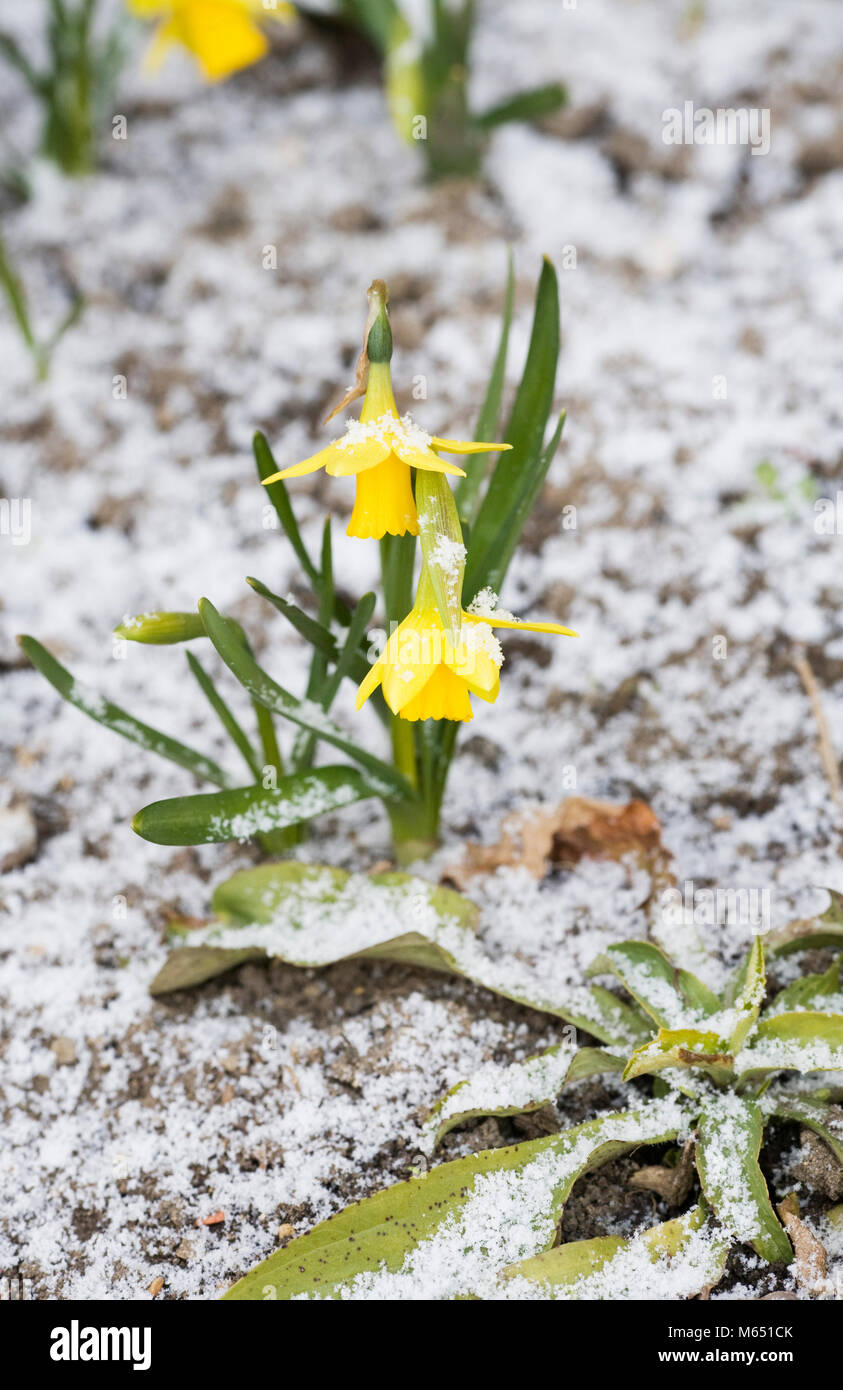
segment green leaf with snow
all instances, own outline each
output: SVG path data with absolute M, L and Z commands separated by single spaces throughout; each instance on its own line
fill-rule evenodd
M 808 949 L 831 947 L 843 948 L 843 895 L 832 889 L 826 889 L 830 899 L 829 905 L 823 913 L 811 919 L 799 919 L 769 934 L 767 941 L 768 951 L 773 955 L 781 955 Z
M 766 989 L 766 980 L 762 939 L 756 935 L 749 950 L 724 995 L 724 1002 L 728 1011 L 732 1011 L 733 1017 L 725 1016 L 721 1023 L 721 1032 L 729 1031 L 727 1052 L 736 1053 L 757 1020 Z
M 562 1244 L 507 1269 L 504 1277 L 538 1283 L 549 1298 L 638 1299 L 645 1290 L 651 1298 L 658 1282 L 660 1266 L 674 1298 L 688 1298 L 717 1283 L 723 1275 L 731 1241 L 709 1221 L 704 1201 L 679 1217 L 641 1231 L 631 1238 L 611 1236 Z
M 505 1066 L 489 1063 L 477 1070 L 471 1077 L 456 1084 L 435 1106 L 423 1129 L 422 1150 L 431 1153 L 446 1134 L 455 1127 L 471 1119 L 490 1116 L 503 1117 L 530 1113 L 552 1102 L 565 1082 L 571 1059 L 571 1044 L 562 1043 L 551 1047 L 522 1061 Z
M 838 956 L 826 972 L 805 975 L 794 981 L 777 995 L 762 1015 L 766 1019 L 782 1013 L 802 1010 L 843 1012 L 841 993 L 840 969 L 843 964 L 843 956 Z
M 726 1044 L 718 1033 L 693 1029 L 660 1029 L 656 1037 L 633 1053 L 624 1070 L 623 1079 L 627 1081 L 646 1074 L 654 1074 L 669 1068 L 677 1068 L 702 1071 L 718 1084 L 727 1084 L 732 1077 L 733 1056 L 725 1050 Z
M 126 711 L 83 683 L 76 680 L 34 637 L 23 635 L 18 639 L 21 647 L 33 665 L 66 701 L 104 727 L 146 750 L 164 757 L 198 776 L 223 788 L 231 786 L 234 779 L 214 761 L 175 739 L 138 720 Z
M 441 1164 L 425 1176 L 394 1185 L 351 1206 L 276 1252 L 232 1287 L 224 1297 L 229 1300 L 286 1300 L 301 1294 L 319 1297 L 391 1297 L 397 1288 L 407 1298 L 494 1296 L 502 1269 L 552 1246 L 561 1209 L 577 1179 L 588 1171 L 643 1144 L 665 1142 L 675 1137 L 686 1117 L 676 1102 L 654 1102 L 622 1115 L 605 1116 L 555 1135 Z M 498 1245 L 489 1240 L 493 1228 Z
M 741 1083 L 753 1075 L 785 1070 L 808 1072 L 843 1069 L 843 1015 L 814 1011 L 803 1011 L 778 1014 L 761 1020 L 734 1062 Z
M 638 1003 L 661 1028 L 693 1027 L 705 1017 L 716 1013 L 721 1007 L 720 1001 L 706 985 L 690 972 L 675 967 L 659 947 L 647 941 L 629 940 L 611 946 L 593 962 L 587 973 L 591 976 L 608 973 L 614 974 Z
M 199 610 L 209 638 L 233 673 L 258 703 L 296 724 L 319 739 L 335 746 L 364 768 L 372 780 L 380 784 L 380 796 L 412 800 L 416 797 L 414 790 L 400 772 L 357 745 L 343 733 L 313 701 L 300 701 L 274 681 L 259 665 L 239 637 L 237 625 L 222 616 L 206 598 L 199 603 Z
M 592 1047 L 583 1047 L 578 1050 L 571 1060 L 565 1079 L 565 1084 L 571 1084 L 599 1075 L 610 1073 L 622 1073 L 626 1064 L 623 1058 L 605 1050 Z
M 171 935 L 187 943 L 173 951 L 149 987 L 155 996 L 203 982 L 247 960 L 277 958 L 298 966 L 316 967 L 351 958 L 381 959 L 461 974 L 450 951 L 436 940 L 437 929 L 446 930 L 452 943 L 465 933 L 471 934 L 477 917 L 477 907 L 458 893 L 406 874 L 353 875 L 335 867 L 288 862 L 262 865 L 236 874 L 216 889 L 211 902 L 218 920 L 207 927 L 185 931 L 176 924 Z
M 815 1132 L 829 1147 L 839 1161 L 843 1164 L 843 1110 L 821 1094 L 803 1094 L 777 1090 L 764 1095 L 761 1102 L 765 1113 L 772 1114 L 777 1118 L 800 1123 Z
M 735 1240 L 752 1245 L 758 1254 L 769 1262 L 781 1261 L 789 1265 L 793 1257 L 790 1241 L 777 1218 L 770 1201 L 766 1183 L 758 1163 L 763 1131 L 762 1110 L 754 1101 L 742 1098 L 731 1092 L 724 1092 L 704 1100 L 699 1114 L 696 1153 L 696 1163 L 705 1196 L 715 1215 Z
M 138 811 L 131 822 L 135 832 L 153 843 L 169 845 L 194 845 L 247 839 L 306 821 L 366 798 L 380 795 L 381 788 L 374 784 L 360 771 L 344 764 L 281 776 L 275 788 L 252 786 L 153 802 Z

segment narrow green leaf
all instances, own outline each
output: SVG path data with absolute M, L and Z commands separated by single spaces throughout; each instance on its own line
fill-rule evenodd
M 733 1078 L 734 1057 L 727 1051 L 728 1045 L 717 1032 L 686 1029 L 660 1029 L 655 1038 L 635 1051 L 627 1063 L 622 1078 L 627 1080 L 673 1068 L 704 1072 L 718 1084 L 728 1084 Z
M 766 1183 L 758 1163 L 763 1130 L 762 1112 L 755 1102 L 727 1092 L 706 1098 L 700 1111 L 696 1153 L 696 1162 L 705 1196 L 716 1216 L 736 1240 L 750 1244 L 762 1258 L 770 1262 L 791 1263 L 793 1253 L 790 1242 L 771 1205 Z
M 141 809 L 133 818 L 132 827 L 142 837 L 155 843 L 173 845 L 192 845 L 246 839 L 290 826 L 344 807 L 365 798 L 380 795 L 378 790 L 359 770 L 339 764 L 280 777 L 276 789 L 253 786 L 154 802 Z
M 260 581 L 252 577 L 247 577 L 246 581 L 254 591 L 269 601 L 291 624 L 310 645 L 322 651 L 325 656 L 332 661 L 336 659 L 338 645 L 330 631 L 291 602 L 273 593 Z M 202 630 L 204 636 L 204 626 Z
M 499 343 L 485 397 L 478 419 L 475 437 L 479 441 L 495 440 L 499 426 L 509 340 L 514 303 L 514 259 L 511 247 L 508 252 L 507 279 Z M 483 486 L 489 469 L 481 457 L 467 467 L 465 475 L 456 485 L 456 498 L 459 515 L 463 525 L 465 545 L 470 546 L 470 532 L 466 529 L 472 525 L 480 502 Z
M 492 129 L 506 123 L 517 121 L 532 121 L 553 113 L 567 102 L 567 91 L 560 83 L 550 83 L 520 93 L 486 110 L 475 118 L 483 129 Z
M 552 264 L 545 258 L 538 284 L 531 339 L 525 367 L 505 433 L 505 441 L 513 445 L 512 449 L 498 458 L 485 495 L 475 517 L 465 575 L 465 594 L 470 599 L 491 582 L 493 571 L 499 578 L 502 567 L 496 550 L 504 535 L 507 545 L 518 543 L 507 524 L 523 507 L 524 498 L 534 492 L 536 475 L 545 468 L 543 440 L 553 398 L 559 347 L 559 311 L 557 278 Z
M 21 647 L 32 663 L 66 701 L 73 705 L 98 723 L 146 750 L 164 757 L 200 777 L 221 787 L 230 787 L 233 780 L 217 763 L 167 735 L 143 723 L 83 683 L 78 681 L 34 638 L 25 635 L 18 638 Z
M 232 711 L 217 691 L 214 684 L 194 655 L 188 651 L 186 655 L 189 667 L 203 693 L 221 722 L 223 727 L 242 755 L 249 771 L 257 782 L 261 779 L 261 768 L 248 739 Z
M 303 569 L 318 592 L 321 584 L 321 576 L 311 560 L 300 534 L 286 487 L 281 479 L 266 486 L 265 490 L 275 510 L 284 531 L 290 541 Z M 267 440 L 261 432 L 255 432 L 253 446 L 257 469 L 261 482 L 279 470 Z
M 504 1266 L 546 1250 L 553 1242 L 560 1209 L 580 1175 L 644 1143 L 659 1143 L 674 1138 L 685 1116 L 674 1103 L 656 1102 L 632 1112 L 602 1117 L 556 1135 L 501 1149 L 487 1151 L 438 1166 L 424 1176 L 399 1183 L 353 1205 L 276 1252 L 232 1287 L 224 1297 L 229 1300 L 285 1300 L 301 1294 L 334 1299 L 345 1291 L 372 1292 L 378 1275 L 402 1272 L 408 1297 L 422 1297 L 425 1283 L 435 1271 L 438 1297 L 451 1298 L 493 1291 Z M 531 1174 L 519 1197 L 519 1220 L 505 1225 L 499 1248 L 486 1249 L 490 1214 L 499 1212 L 502 1190 L 500 1174 L 519 1176 Z M 454 1260 L 455 1237 L 471 1258 Z
M 766 980 L 762 939 L 756 936 L 745 958 L 725 993 L 724 1002 L 728 1009 L 734 1012 L 735 1018 L 729 1021 L 729 1033 L 727 1051 L 733 1054 L 737 1053 L 747 1035 L 755 1025 L 766 990 Z
M 173 612 L 157 611 L 145 613 L 130 618 L 113 629 L 116 635 L 127 640 L 144 644 L 161 645 L 175 644 L 205 637 L 205 629 L 197 612 Z
M 208 636 L 223 659 L 240 682 L 259 703 L 343 751 L 366 769 L 381 787 L 380 795 L 387 797 L 398 795 L 401 799 L 413 799 L 414 791 L 404 777 L 390 766 L 357 746 L 335 725 L 313 701 L 299 701 L 274 681 L 257 663 L 251 653 L 243 647 L 230 620 L 224 619 L 207 599 L 202 599 L 199 608 Z

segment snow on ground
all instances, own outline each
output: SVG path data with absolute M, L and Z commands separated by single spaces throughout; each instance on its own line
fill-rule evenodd
M 652 803 L 683 878 L 730 888 L 769 888 L 775 924 L 817 906 L 816 885 L 843 886 L 838 831 L 808 700 L 790 660 L 793 641 L 805 644 L 838 752 L 843 746 L 840 534 L 817 533 L 817 499 L 838 500 L 843 422 L 840 410 L 843 13 L 829 0 L 728 4 L 534 0 L 485 3 L 476 54 L 478 104 L 533 81 L 565 80 L 571 108 L 539 129 L 512 126 L 495 135 L 482 187 L 431 189 L 386 122 L 375 75 L 291 34 L 262 66 L 210 91 L 178 59 L 156 80 L 128 71 L 118 101 L 130 138 L 107 143 L 101 173 L 76 185 L 38 168 L 29 203 L 5 207 L 1 225 L 46 335 L 78 285 L 87 305 L 40 386 L 5 312 L 0 317 L 0 495 L 31 501 L 31 540 L 19 546 L 4 527 L 0 627 L 4 805 L 29 803 L 38 825 L 37 857 L 3 875 L 0 1273 L 29 1278 L 38 1297 L 137 1297 L 160 1274 L 168 1297 L 209 1297 L 275 1247 L 279 1225 L 302 1229 L 411 1168 L 427 1106 L 484 1060 L 514 1061 L 559 1038 L 552 1023 L 453 980 L 364 965 L 311 972 L 255 967 L 171 1001 L 148 997 L 168 915 L 206 913 L 211 884 L 253 859 L 247 847 L 173 852 L 134 837 L 128 819 L 141 804 L 193 789 L 189 776 L 128 746 L 66 706 L 16 658 L 13 633 L 32 631 L 83 677 L 142 718 L 227 758 L 177 650 L 113 646 L 110 629 L 126 615 L 160 607 L 189 609 L 202 593 L 247 624 L 267 665 L 295 689 L 305 648 L 242 582 L 248 572 L 283 594 L 302 585 L 288 548 L 270 526 L 250 460 L 251 431 L 263 427 L 284 464 L 333 437 L 318 422 L 352 375 L 371 278 L 386 277 L 393 291 L 398 401 L 428 430 L 470 437 L 496 341 L 507 241 L 515 246 L 519 294 L 511 372 L 523 356 L 540 254 L 560 265 L 564 343 L 557 398 L 570 411 L 564 442 L 502 600 L 519 615 L 565 620 L 583 634 L 579 642 L 504 637 L 502 696 L 467 729 L 448 792 L 440 867 L 466 837 L 493 840 L 511 809 L 562 798 L 574 768 L 578 793 Z M 590 864 L 537 885 L 515 870 L 478 884 L 483 938 L 496 961 L 550 956 L 574 984 L 602 943 L 642 931 L 640 886 L 619 866 Z M 665 146 L 661 113 L 684 104 L 770 108 L 771 148 Z M 293 485 L 307 540 L 315 547 L 326 504 L 335 514 L 336 572 L 352 594 L 375 579 L 376 549 L 344 538 L 351 484 L 319 476 Z M 374 802 L 321 822 L 301 855 L 363 869 L 388 855 L 387 823 Z M 33 133 L 27 103 L 10 82 L 2 104 L 8 148 L 25 148 Z M 711 933 L 721 963 L 737 957 L 749 927 Z M 355 717 L 348 692 L 338 716 L 380 736 L 370 712 Z M 576 507 L 576 530 L 560 526 L 561 507 Z M 224 1223 L 195 1226 L 219 1209 Z M 410 399 L 420 376 L 428 399 Z

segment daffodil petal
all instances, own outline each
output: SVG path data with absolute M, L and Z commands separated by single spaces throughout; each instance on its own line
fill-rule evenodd
M 385 666 L 384 660 L 382 656 L 373 666 L 359 686 L 356 699 L 356 708 L 358 712 L 382 682 Z
M 465 476 L 464 470 L 454 465 L 445 462 L 429 449 L 423 449 L 397 437 L 393 442 L 393 451 L 405 464 L 419 469 L 461 476 Z
M 473 692 L 479 694 L 490 691 L 499 683 L 499 668 L 488 652 L 460 642 L 456 648 L 445 651 L 444 662 L 454 674 L 464 681 Z
M 445 452 L 459 454 L 474 454 L 488 452 L 501 452 L 510 450 L 513 446 L 507 443 L 469 441 L 461 441 L 437 437 L 433 437 L 431 441 L 432 446 Z
M 312 473 L 323 467 L 327 467 L 334 446 L 331 445 L 297 464 L 291 466 L 278 472 L 263 480 L 264 485 L 283 479 L 302 476 Z
M 524 621 L 516 619 L 507 619 L 499 618 L 493 614 L 489 616 L 471 613 L 465 613 L 463 618 L 467 621 L 485 623 L 491 627 L 555 635 L 565 635 L 577 638 L 580 634 L 559 624 Z
M 268 41 L 239 0 L 181 0 L 174 12 L 174 19 L 181 41 L 195 56 L 207 80 L 218 81 L 262 58 L 268 50 Z
M 399 716 L 412 722 L 428 719 L 446 719 L 458 722 L 467 722 L 474 718 L 467 687 L 464 682 L 445 666 L 440 665 L 415 697 L 402 707 Z
M 331 476 L 343 477 L 356 475 L 385 461 L 392 451 L 389 443 L 376 439 L 367 439 L 354 443 L 346 444 L 339 442 L 329 447 L 331 458 L 325 468 Z

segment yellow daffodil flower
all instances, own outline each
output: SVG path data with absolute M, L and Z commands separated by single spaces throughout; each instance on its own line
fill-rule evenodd
M 389 364 L 392 352 L 392 338 L 386 311 L 385 289 L 376 289 L 377 281 L 369 294 L 375 296 L 374 313 L 366 337 L 366 380 L 365 397 L 359 421 L 350 422 L 344 436 L 303 461 L 264 479 L 264 484 L 312 473 L 323 467 L 330 476 L 356 476 L 356 499 L 346 534 L 361 539 L 380 539 L 385 535 L 418 534 L 418 517 L 412 489 L 411 468 L 464 476 L 464 470 L 441 459 L 435 450 L 458 454 L 470 454 L 509 449 L 511 445 L 491 442 L 466 442 L 430 436 L 413 422 L 409 415 L 399 416 L 394 397 Z M 349 393 L 346 400 L 363 391 Z
M 472 720 L 471 693 L 488 702 L 496 701 L 499 691 L 499 672 L 504 658 L 502 649 L 491 628 L 496 627 L 577 637 L 578 633 L 557 624 L 522 622 L 502 610 L 487 609 L 486 594 L 478 595 L 469 611 L 462 611 L 462 629 L 457 635 L 446 631 L 434 598 L 428 574 L 423 570 L 416 602 L 408 617 L 391 633 L 384 651 L 359 687 L 356 704 L 358 710 L 380 685 L 387 704 L 394 714 L 408 721 L 443 719 L 463 722 Z
M 261 0 L 128 0 L 129 8 L 142 18 L 156 18 L 160 20 L 145 62 L 148 67 L 157 70 L 170 46 L 180 44 L 193 54 L 205 78 L 211 82 L 221 80 L 264 57 L 269 47 L 266 37 L 255 21 L 257 16 L 287 22 L 296 15 L 293 5 L 280 0 L 275 4 L 263 4 Z

